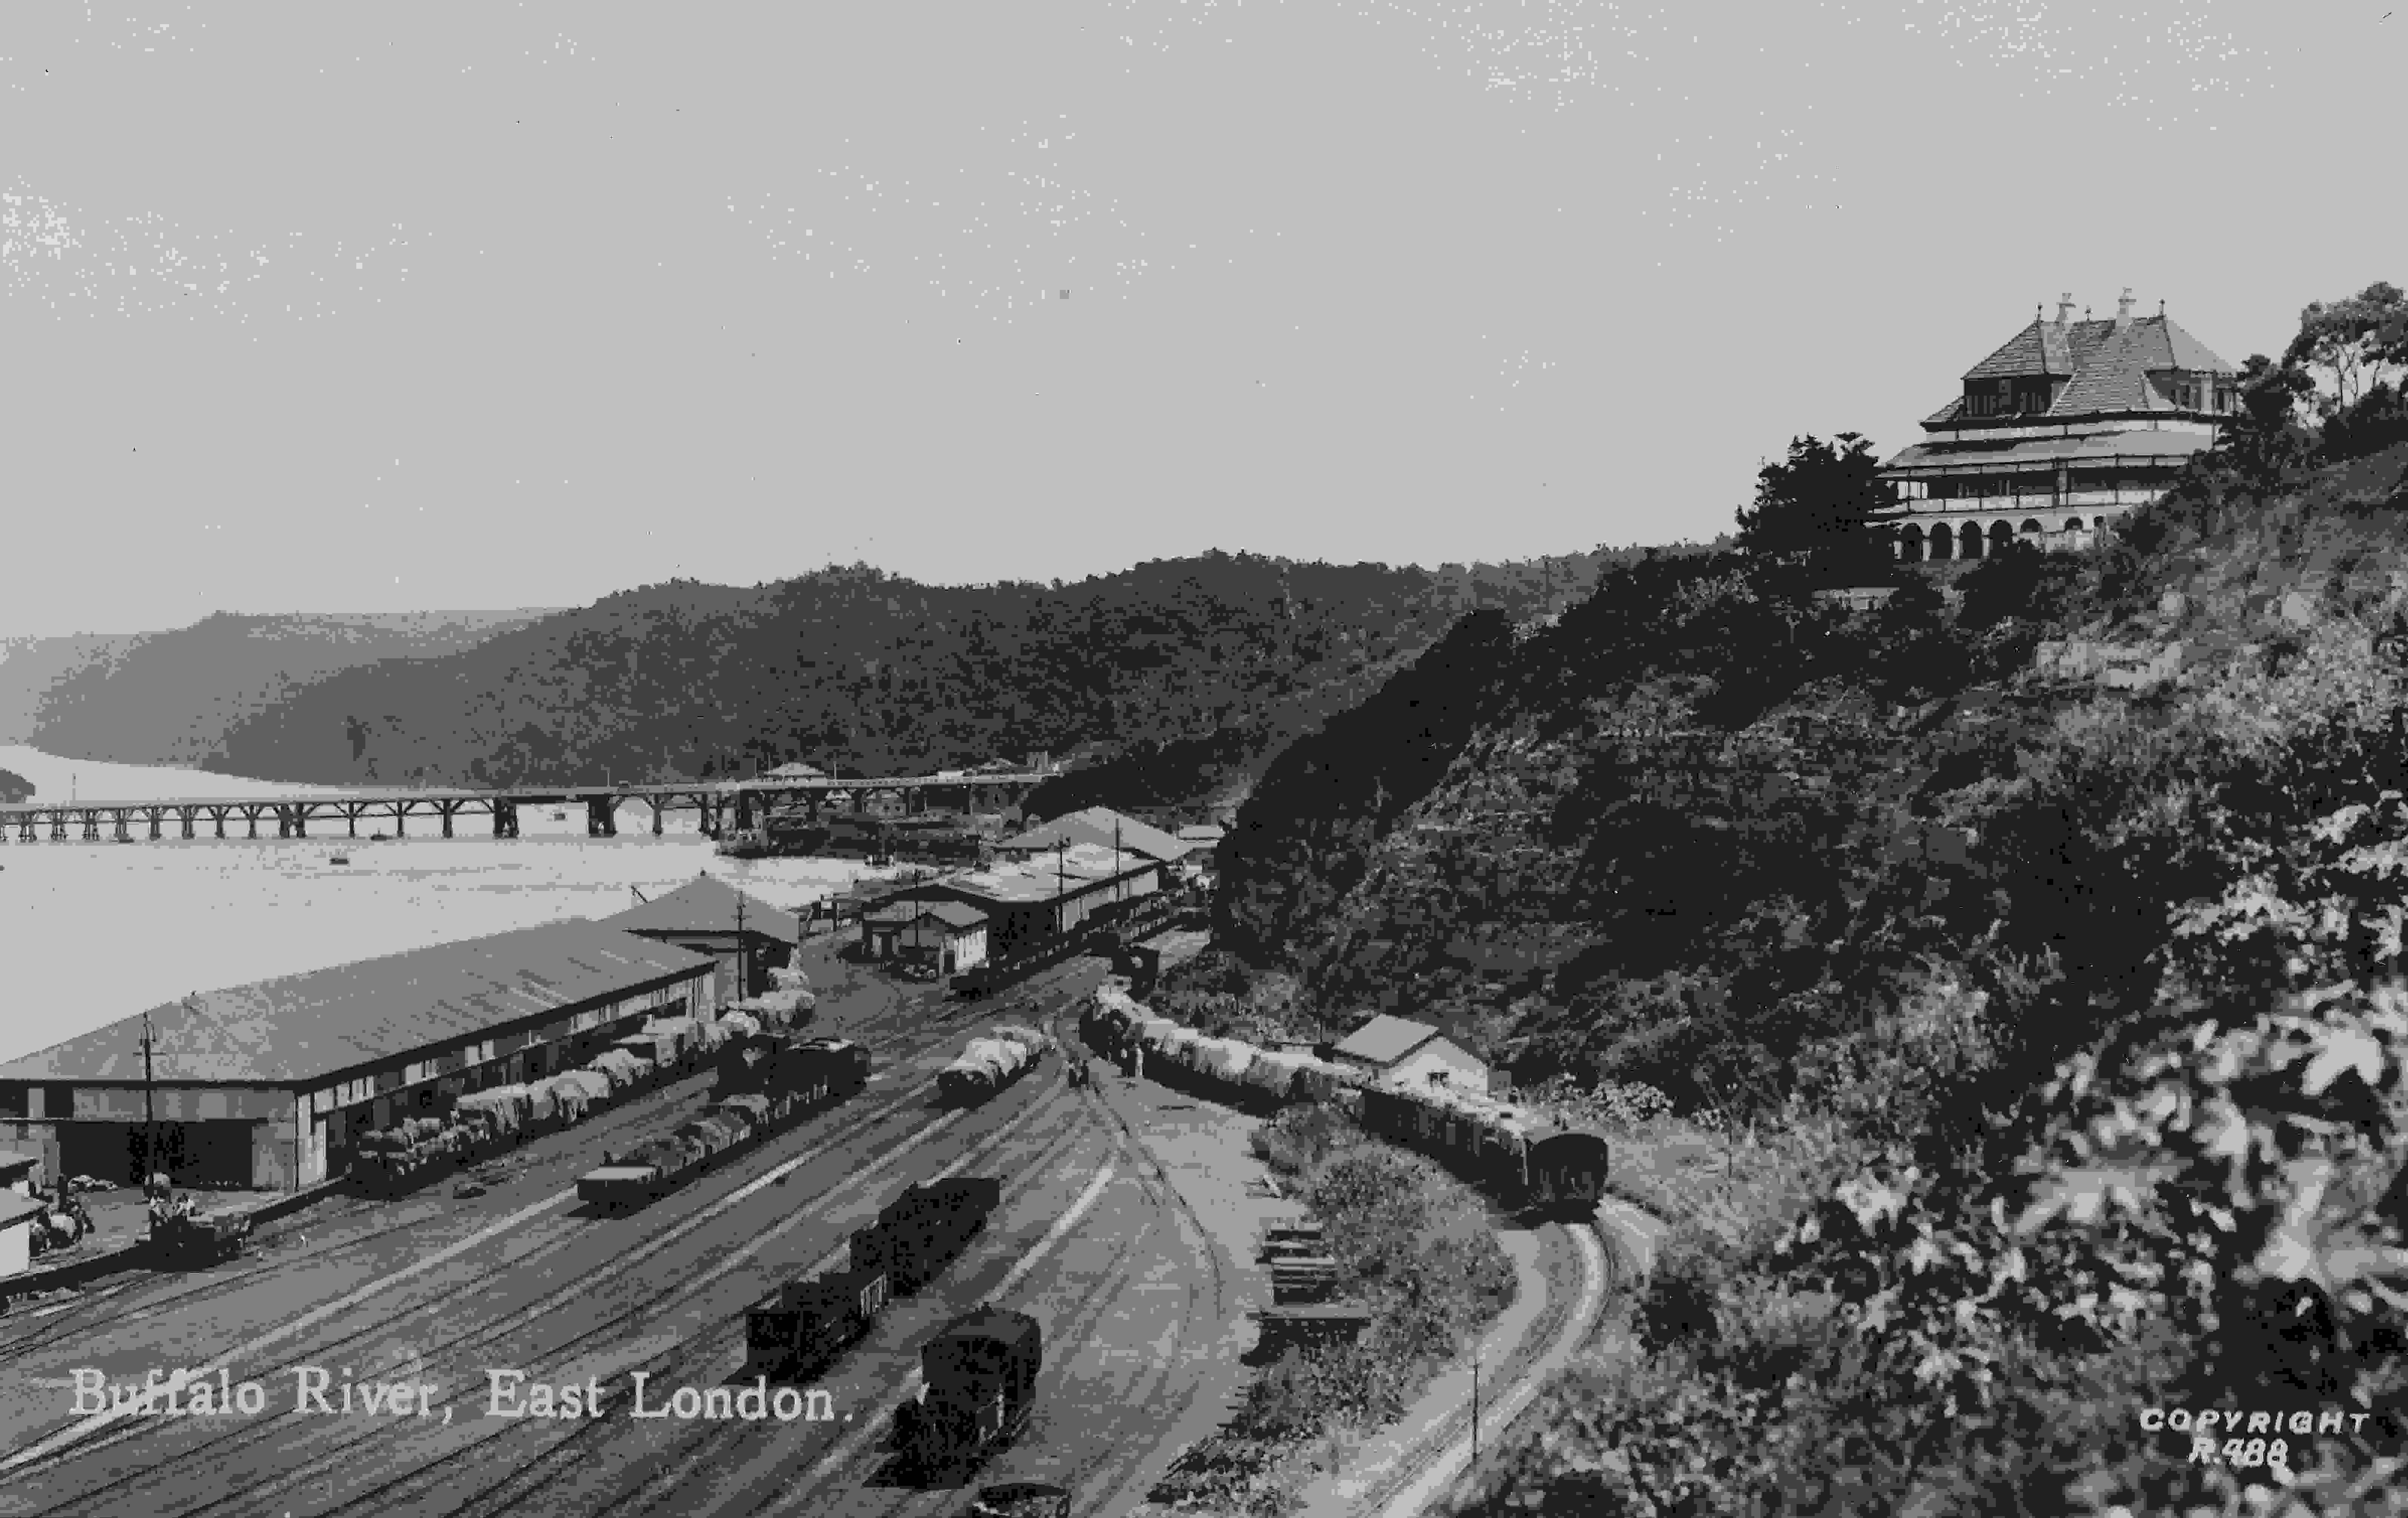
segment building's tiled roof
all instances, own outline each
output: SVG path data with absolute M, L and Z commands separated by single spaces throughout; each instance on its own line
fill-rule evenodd
M 1969 380 L 2016 376 L 2071 376 L 2075 370 L 2065 329 L 2037 319 L 1962 377 Z
M 1051 820 L 996 846 L 1003 852 L 1051 850 L 1066 837 L 1073 844 L 1096 844 L 1110 850 L 1117 822 L 1121 848 L 1164 862 L 1175 861 L 1189 852 L 1192 846 L 1149 824 L 1101 807 L 1093 807 Z
M 1180 828 L 1177 837 L 1182 842 L 1207 845 L 1218 843 L 1226 837 L 1226 829 L 1214 824 L 1190 824 Z
M 2082 467 L 2115 458 L 2173 461 L 2206 450 L 2213 442 L 2206 434 L 2145 427 L 2068 436 L 1928 443 L 1910 446 L 1883 465 L 1884 472 L 1912 470 L 1928 472 L 1939 468 L 1975 473 L 2064 463 Z
M 2120 328 L 2112 319 L 2058 323 L 2037 320 L 1963 376 L 1966 380 L 2042 375 L 2069 380 L 2044 416 L 2060 419 L 2109 411 L 2174 410 L 2170 398 L 2158 394 L 2146 377 L 2155 371 L 2180 370 L 2231 376 L 2238 371 L 2166 317 L 2134 318 Z M 1959 421 L 1964 400 L 1959 396 L 1924 421 L 1927 429 L 1950 425 Z
M 603 925 L 632 933 L 736 933 L 738 898 L 743 902 L 744 929 L 787 942 L 798 938 L 802 930 L 796 917 L 706 874 L 692 881 L 603 921 Z
M 711 959 L 580 918 L 214 991 L 151 1010 L 154 1079 L 161 1081 L 292 1084 L 480 1036 L 489 1029 L 625 994 L 645 985 L 710 969 Z M 0 1080 L 133 1084 L 144 1080 L 141 1017 L 128 1018 L 0 1067 Z
M 1440 1031 L 1431 1025 L 1380 1013 L 1336 1046 L 1333 1053 L 1382 1066 L 1394 1065 L 1437 1037 Z
M 935 900 L 911 900 L 893 902 L 870 913 L 867 920 L 874 923 L 908 924 L 924 917 L 933 917 L 951 927 L 964 930 L 987 922 L 987 915 L 965 902 L 939 899 Z
M 801 779 L 824 778 L 825 772 L 818 767 L 800 762 L 790 762 L 777 766 L 765 774 L 764 779 Z

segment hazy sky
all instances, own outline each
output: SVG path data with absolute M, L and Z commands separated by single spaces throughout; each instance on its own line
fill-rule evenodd
M 1071 578 L 1207 548 L 1428 564 L 1714 535 L 1794 433 L 1857 430 L 1893 452 L 1971 365 L 2064 290 L 2104 315 L 2127 284 L 2231 362 L 2282 347 L 2305 302 L 2408 277 L 2398 139 L 2408 19 L 2388 0 L 1605 4 L 1086 0 L 1061 4 L 175 6 L 11 0 L 0 36 L 1 634 L 159 629 L 216 610 L 358 610 L 573 604 L 670 576 L 751 583 L 854 557 L 928 580 Z

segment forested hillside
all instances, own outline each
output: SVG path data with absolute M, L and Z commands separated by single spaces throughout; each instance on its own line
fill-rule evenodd
M 128 648 L 143 635 L 84 635 L 41 637 L 27 637 L 0 639 L 0 744 L 27 743 L 34 739 L 43 695 L 79 671 L 106 661 Z
M 546 615 L 539 610 L 358 614 L 213 615 L 185 628 L 110 639 L 46 639 L 28 648 L 18 697 L 29 719 L 15 738 L 56 754 L 118 763 L 205 766 L 221 759 L 229 731 L 314 682 L 348 669 L 387 661 L 437 658 Z M 13 656 L 0 675 L 18 669 Z
M 452 657 L 349 670 L 300 691 L 234 726 L 222 743 L 223 762 L 241 773 L 290 780 L 506 783 L 523 780 L 674 779 L 748 774 L 796 758 L 853 774 L 910 773 L 1041 750 L 1112 760 L 1125 752 L 1156 789 L 1183 796 L 1208 790 L 1369 692 L 1396 663 L 1426 647 L 1462 608 L 1486 601 L 1526 619 L 1584 593 L 1611 554 L 1568 556 L 1541 566 L 1475 566 L 1445 578 L 1408 566 L 1310 565 L 1218 552 L 1065 585 L 925 586 L 857 566 L 747 589 L 677 582 L 633 591 L 517 629 Z
M 1796 554 L 1658 559 L 1618 569 L 1550 627 L 1470 617 L 1363 705 L 1279 755 L 1236 818 L 1216 910 L 1224 945 L 1167 991 L 1236 1020 L 1343 1030 L 1378 1008 L 1438 1021 L 1549 1099 L 1614 1125 L 1616 1187 L 1676 1224 L 1625 1350 L 1602 1349 L 1551 1392 L 1482 1483 L 1481 1513 L 2248 1511 L 2240 1489 L 2270 1479 L 2264 1430 L 2192 1464 L 2186 1434 L 2142 1425 L 2143 1408 L 2323 1409 L 2367 1418 L 2277 1451 L 2318 1512 L 2408 1486 L 2398 1422 L 2408 1376 L 2408 1001 L 2401 960 L 2408 903 L 2408 408 L 2387 381 L 2317 402 L 2318 306 L 2284 358 L 2251 360 L 2243 422 L 2158 504 L 2091 552 L 1923 567 L 1881 611 L 1848 615 L 1813 601 L 1814 566 Z M 2361 376 L 2408 363 L 2396 314 L 2358 328 Z

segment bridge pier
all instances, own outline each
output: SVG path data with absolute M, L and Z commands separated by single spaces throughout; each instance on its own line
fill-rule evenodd
M 587 799 L 588 837 L 615 838 L 617 834 L 615 823 L 616 797 L 592 798 Z
M 664 806 L 658 797 L 648 798 L 652 812 L 652 834 L 656 838 L 663 836 Z
M 357 804 L 346 802 L 343 806 L 347 823 L 347 837 L 353 838 L 357 838 L 356 824 L 362 808 Z
M 194 807 L 179 807 L 179 810 L 181 823 L 180 835 L 183 839 L 192 839 L 195 838 L 194 823 L 199 808 Z
M 83 838 L 85 841 L 99 841 L 101 837 L 99 826 L 99 815 L 96 809 L 87 809 L 82 811 Z
M 394 836 L 396 839 L 406 836 L 406 819 L 410 805 L 405 801 L 394 805 Z
M 497 797 L 492 804 L 494 836 L 498 838 L 514 838 L 520 837 L 516 804 Z
M 164 808 L 148 808 L 147 811 L 149 823 L 149 838 L 153 841 L 159 840 L 162 835 L 161 831 L 164 815 Z
M 441 826 L 441 836 L 446 838 L 454 837 L 454 817 L 461 804 L 455 801 L 437 802 Z

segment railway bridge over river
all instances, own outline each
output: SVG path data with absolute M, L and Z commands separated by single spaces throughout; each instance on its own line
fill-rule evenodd
M 379 824 L 390 818 L 394 837 L 404 837 L 412 815 L 438 822 L 441 837 L 452 838 L 459 817 L 487 818 L 494 838 L 517 838 L 520 807 L 583 805 L 590 837 L 616 837 L 618 809 L 626 801 L 640 801 L 652 808 L 652 834 L 660 836 L 666 812 L 691 809 L 698 813 L 705 836 L 720 838 L 731 817 L 739 830 L 752 828 L 756 814 L 799 802 L 815 813 L 839 792 L 850 809 L 863 810 L 877 795 L 898 796 L 908 809 L 924 809 L 931 799 L 957 799 L 969 810 L 982 800 L 1018 799 L 1049 776 L 1039 771 L 873 779 L 767 778 L 741 781 L 529 785 L 493 789 L 405 788 L 118 801 L 83 799 L 0 805 L 0 840 L 136 841 L 136 829 L 147 825 L 147 838 L 161 839 L 172 823 L 182 839 L 196 838 L 205 823 L 215 838 L 225 838 L 230 818 L 245 827 L 244 838 L 258 838 L 263 821 L 274 821 L 279 838 L 307 838 L 311 821 L 344 821 L 347 837 L 357 838 L 363 816 Z

